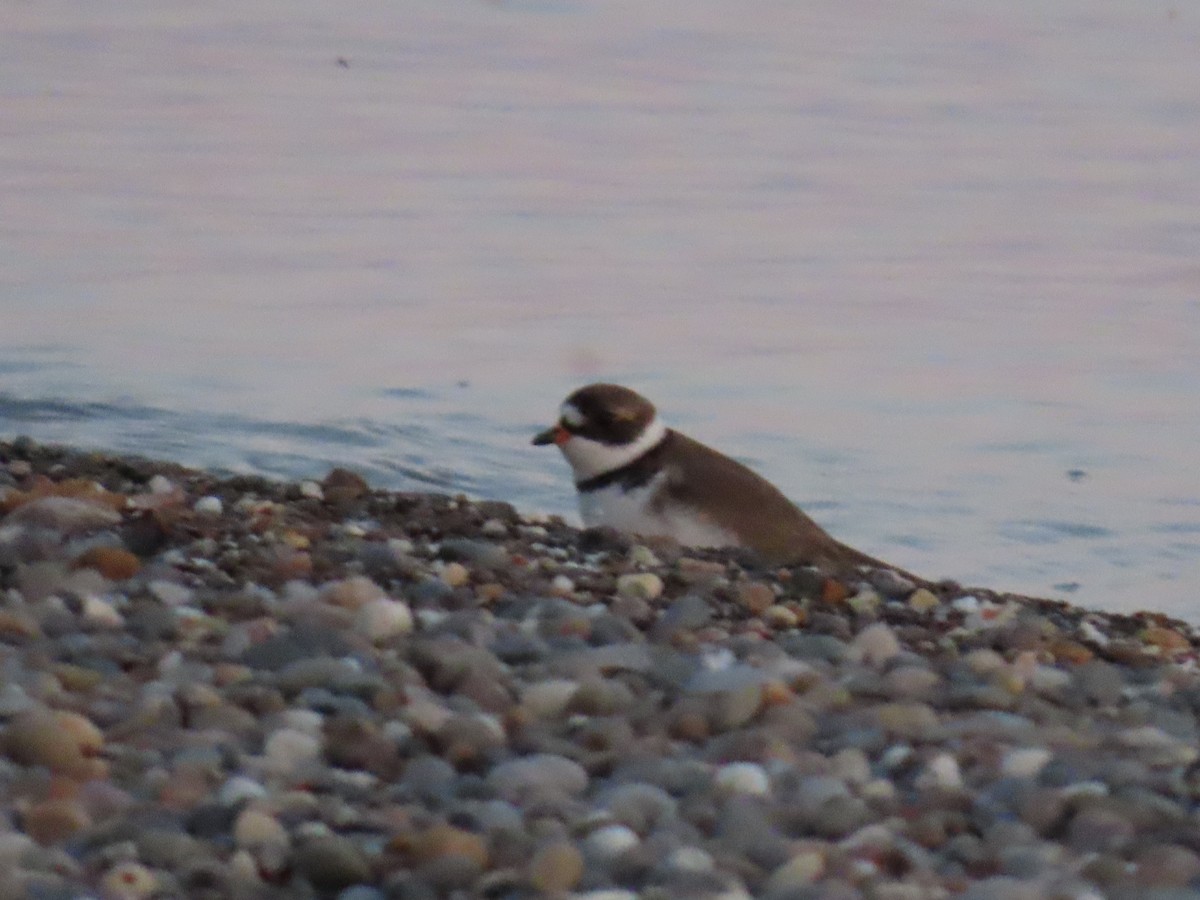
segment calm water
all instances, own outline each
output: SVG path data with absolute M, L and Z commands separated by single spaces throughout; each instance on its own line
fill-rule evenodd
M 1200 11 L 1186 4 L 1113 0 L 1018 1 L 998 7 L 931 2 L 759 3 L 641 0 L 174 2 L 49 0 L 5 5 L 0 53 L 0 431 L 238 470 L 320 476 L 331 463 L 356 466 L 379 485 L 460 491 L 573 514 L 566 466 L 527 443 L 572 386 L 599 378 L 624 381 L 655 398 L 671 422 L 755 465 L 841 538 L 920 573 L 1058 596 L 1109 609 L 1155 608 L 1200 621 Z

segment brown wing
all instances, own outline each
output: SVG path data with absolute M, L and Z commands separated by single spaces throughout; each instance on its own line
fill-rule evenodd
M 742 545 L 754 550 L 772 564 L 792 563 L 838 564 L 857 561 L 848 557 L 858 555 L 865 562 L 878 563 L 839 543 L 767 481 L 740 463 L 678 432 L 672 432 L 671 438 L 678 450 L 668 474 L 664 498 L 685 504 L 714 519 L 709 510 L 721 508 L 720 525 L 735 533 Z

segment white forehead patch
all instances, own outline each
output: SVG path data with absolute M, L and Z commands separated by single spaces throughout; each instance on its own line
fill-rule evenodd
M 562 403 L 560 414 L 562 421 L 571 428 L 580 428 L 584 423 L 585 419 L 583 415 L 575 405 L 569 402 Z

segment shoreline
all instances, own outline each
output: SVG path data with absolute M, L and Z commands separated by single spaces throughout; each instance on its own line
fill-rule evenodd
M 168 463 L 17 440 L 0 442 L 0 897 L 40 895 L 293 897 L 588 896 L 603 900 L 639 897 L 1039 897 L 1136 896 L 1200 884 L 1200 863 L 1197 635 L 1192 626 L 1157 613 L 1120 614 L 949 584 L 917 589 L 881 574 L 850 584 L 804 569 L 758 569 L 735 551 L 700 551 L 569 526 L 556 517 L 524 516 L 504 502 L 375 490 L 350 471 L 298 483 L 207 473 Z

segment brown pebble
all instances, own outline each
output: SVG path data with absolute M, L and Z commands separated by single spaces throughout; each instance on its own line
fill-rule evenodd
M 500 599 L 504 596 L 506 590 L 503 585 L 497 582 L 488 582 L 477 586 L 475 590 L 476 596 L 482 605 L 488 605 Z
M 676 571 L 679 578 L 686 583 L 693 584 L 713 581 L 725 575 L 725 564 L 689 557 L 681 557 L 678 561 Z
M 72 568 L 93 568 L 110 581 L 123 581 L 133 577 L 141 569 L 141 563 L 137 556 L 127 550 L 115 547 L 96 546 L 79 555 L 72 563 Z
M 771 680 L 763 684 L 762 689 L 763 706 L 777 706 L 789 703 L 795 699 L 795 694 L 787 685 L 780 681 Z
M 326 584 L 321 591 L 321 599 L 325 602 L 345 609 L 356 610 L 375 600 L 386 597 L 384 589 L 367 576 L 356 575 Z
M 844 583 L 832 578 L 826 578 L 822 585 L 820 598 L 822 602 L 831 605 L 839 605 L 844 603 L 850 595 L 849 589 Z
M 1161 655 L 1170 657 L 1191 651 L 1191 645 L 1188 639 L 1182 634 L 1174 629 L 1162 626 L 1150 626 L 1141 632 L 1139 636 L 1144 643 L 1158 650 Z
M 417 836 L 413 844 L 413 852 L 415 860 L 420 863 L 429 863 L 446 857 L 457 856 L 466 858 L 481 869 L 486 867 L 488 856 L 486 843 L 480 835 L 443 823 L 433 826 Z
M 64 663 L 60 663 L 53 666 L 53 672 L 65 690 L 72 692 L 80 692 L 93 689 L 106 677 L 96 670 Z
M 271 573 L 277 580 L 284 581 L 305 579 L 311 576 L 314 568 L 312 558 L 308 552 L 280 547 L 270 562 Z
M 60 843 L 92 823 L 85 809 L 77 801 L 66 799 L 50 799 L 35 803 L 29 807 L 23 818 L 24 831 L 36 841 L 44 846 Z
M 1094 653 L 1084 645 L 1076 641 L 1064 637 L 1050 642 L 1047 648 L 1056 661 L 1078 665 L 1088 662 L 1094 658 Z
M 546 845 L 538 850 L 530 863 L 529 874 L 530 884 L 538 891 L 544 894 L 554 894 L 572 890 L 579 882 L 583 874 L 584 864 L 582 853 L 572 844 L 565 841 L 559 841 Z
M 342 468 L 335 468 L 330 471 L 321 484 L 323 495 L 327 501 L 336 505 L 352 502 L 366 496 L 370 490 L 368 483 L 362 476 L 352 471 Z
M 63 774 L 81 778 L 94 777 L 105 767 L 102 760 L 93 759 L 103 748 L 103 735 L 91 721 L 76 713 L 41 709 L 17 715 L 4 732 L 4 750 L 14 762 L 25 765 L 41 765 Z
M 19 611 L 0 609 L 0 637 L 11 638 L 21 638 L 36 637 L 41 634 L 41 629 L 37 622 L 29 615 Z
M 737 587 L 737 601 L 741 607 L 753 615 L 760 615 L 775 602 L 775 593 L 769 585 L 762 582 L 750 581 L 740 583 Z
M 440 574 L 441 580 L 450 587 L 457 587 L 468 583 L 470 579 L 470 572 L 463 564 L 456 562 L 450 562 L 445 567 Z

